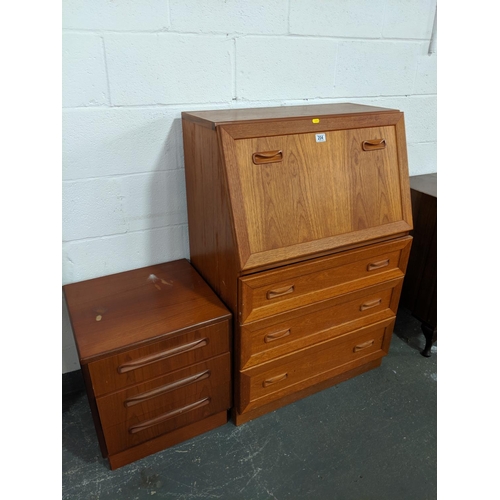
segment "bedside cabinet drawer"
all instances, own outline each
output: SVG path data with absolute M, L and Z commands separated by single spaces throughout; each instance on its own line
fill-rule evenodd
M 403 279 L 390 281 L 319 303 L 273 317 L 244 325 L 240 327 L 240 348 L 239 369 L 245 369 L 263 363 L 323 341 L 330 339 L 374 322 L 395 317 L 397 310 L 397 305 L 402 287 Z
M 230 354 L 226 354 L 198 364 L 109 395 L 97 398 L 97 404 L 108 449 L 111 454 L 115 453 L 219 412 L 231 408 Z
M 374 245 L 367 248 L 350 251 L 329 257 L 316 259 L 310 262 L 288 266 L 278 270 L 263 272 L 253 276 L 240 278 L 240 324 L 254 321 L 360 289 L 378 283 L 396 278 L 402 278 L 406 269 L 412 237 L 405 237 L 391 242 Z
M 229 321 L 224 321 L 212 325 L 176 335 L 146 346 L 134 349 L 90 363 L 89 368 L 95 395 L 99 396 L 149 380 L 178 369 L 188 366 L 229 351 Z
M 205 394 L 209 394 L 219 387 L 226 387 L 228 392 L 230 387 L 230 354 L 226 353 L 206 361 L 168 374 L 114 393 L 97 398 L 97 402 L 103 427 L 109 427 L 118 422 L 125 421 L 137 415 L 156 413 L 162 413 L 164 407 L 172 402 L 188 397 L 194 397 Z
M 383 356 L 387 353 L 393 327 L 395 320 L 389 319 L 349 333 L 281 358 L 277 360 L 240 372 L 240 388 L 239 397 L 236 403 L 239 414 L 251 410 L 292 393 L 308 387 L 346 371 Z

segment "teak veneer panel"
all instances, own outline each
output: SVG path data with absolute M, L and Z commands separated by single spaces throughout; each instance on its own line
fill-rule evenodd
M 377 366 L 388 350 L 411 245 L 412 220 L 404 114 L 397 110 L 346 103 L 342 104 L 183 112 L 182 118 L 191 262 L 233 313 L 234 346 L 234 420 L 237 425 Z
M 88 367 L 92 377 L 94 390 L 97 396 L 115 391 L 157 377 L 161 375 L 202 361 L 229 351 L 230 343 L 229 335 L 230 327 L 229 321 L 225 320 L 216 324 L 169 336 L 155 343 L 129 350 L 125 352 L 89 363 Z
M 112 470 L 226 423 L 228 410 L 232 407 L 231 360 L 231 313 L 186 259 L 174 261 L 63 286 L 91 410 L 102 455 L 108 458 Z
M 161 338 L 204 325 L 208 325 L 231 317 L 224 305 L 186 259 L 179 260 L 66 285 L 63 289 L 70 314 L 70 318 L 81 363 L 87 363 L 110 354 L 121 352 L 130 347 L 152 342 Z
M 240 340 L 236 364 L 239 369 L 245 369 L 293 352 L 378 321 L 395 317 L 403 281 L 401 278 L 361 289 L 362 290 L 344 295 L 287 313 L 237 327 Z
M 348 103 L 336 103 L 334 104 L 308 105 L 252 108 L 194 111 L 182 113 L 182 116 L 210 128 L 214 128 L 221 125 L 246 122 L 258 122 L 267 121 L 278 122 L 294 120 L 298 118 L 303 118 L 348 115 L 357 114 L 361 113 L 365 115 L 369 113 L 373 114 L 390 113 L 397 112 L 397 110 L 386 108 Z
M 374 369 L 381 365 L 382 357 L 377 357 L 373 360 L 364 362 L 359 366 L 353 368 L 342 370 L 337 375 L 329 374 L 330 376 L 324 380 L 315 383 L 302 389 L 297 389 L 290 393 L 279 398 L 263 404 L 251 410 L 248 410 L 243 413 L 239 413 L 235 407 L 233 407 L 231 413 L 234 423 L 238 426 L 287 405 L 300 400 L 328 388 Z
M 394 324 L 394 319 L 389 319 L 318 344 L 275 360 L 240 372 L 238 385 L 240 389 L 235 403 L 238 413 L 251 410 L 296 391 L 298 391 L 353 368 L 387 354 L 390 338 Z
M 300 119 L 295 118 L 293 107 L 287 120 L 280 114 L 280 120 L 267 118 L 260 121 L 236 122 L 229 110 L 227 122 L 212 122 L 213 127 L 205 127 L 209 113 L 182 113 L 183 123 L 190 240 L 194 265 L 220 295 L 226 304 L 233 305 L 235 290 L 222 290 L 222 281 L 228 288 L 228 282 L 208 275 L 214 267 L 220 266 L 222 254 L 227 262 L 226 276 L 282 264 L 288 261 L 408 233 L 412 226 L 404 120 L 403 113 L 392 110 L 377 110 L 354 105 L 352 114 L 340 113 L 314 118 L 321 110 L 312 105 L 307 117 L 304 109 Z M 253 152 L 283 150 L 283 162 L 258 165 L 252 163 Z M 386 147 L 380 150 L 364 151 L 362 147 L 363 140 L 385 139 Z M 318 143 L 314 139 L 317 132 L 325 132 L 326 142 Z M 221 117 L 225 114 L 221 110 L 216 116 Z
M 349 251 L 329 257 L 319 258 L 306 263 L 296 264 L 272 271 L 267 271 L 247 277 L 240 278 L 240 298 L 239 319 L 241 324 L 260 319 L 298 307 L 346 293 L 387 280 L 403 277 L 405 272 L 412 241 L 411 236 L 393 241 L 374 245 L 362 249 Z M 270 296 L 274 291 L 276 296 Z
M 248 229 L 249 251 L 253 254 L 350 233 L 400 221 L 402 214 L 394 127 L 385 127 L 325 132 L 326 142 L 316 143 L 314 133 L 258 138 L 236 141 L 236 153 L 244 206 L 245 224 Z M 252 165 L 252 154 L 257 151 L 283 150 L 283 160 L 274 164 Z M 362 141 L 372 138 L 385 138 L 388 145 L 384 150 L 363 151 L 361 147 Z M 294 225 L 289 225 L 291 220 L 295 221 Z
M 231 407 L 230 357 L 227 353 L 209 361 L 164 377 L 97 399 L 103 430 L 109 453 L 114 454 L 169 432 L 227 409 Z M 210 376 L 180 387 L 167 393 L 168 397 L 164 393 L 127 407 L 126 401 L 134 402 L 134 397 L 140 397 L 156 389 L 207 371 L 211 372 Z

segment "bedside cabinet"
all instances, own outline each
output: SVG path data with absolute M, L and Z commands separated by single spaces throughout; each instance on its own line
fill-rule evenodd
M 238 425 L 320 390 L 376 367 L 388 351 L 411 245 L 412 220 L 404 121 L 403 113 L 397 110 L 351 104 L 324 105 L 183 112 L 182 118 L 191 262 L 234 314 L 234 422 Z
M 231 405 L 231 314 L 186 259 L 180 260 L 67 285 L 63 287 L 94 422 L 103 456 L 108 458 L 111 469 L 115 469 L 226 423 Z

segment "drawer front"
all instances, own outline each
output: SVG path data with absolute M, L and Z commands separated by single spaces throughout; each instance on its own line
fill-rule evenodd
M 243 413 L 308 387 L 383 356 L 387 353 L 391 335 L 395 319 L 390 319 L 352 332 L 284 357 L 278 360 L 243 371 L 239 373 L 240 383 L 240 390 L 236 401 L 238 413 Z
M 395 317 L 402 286 L 403 278 L 387 282 L 339 297 L 274 317 L 251 323 L 240 327 L 240 348 L 239 369 L 243 369 L 263 363 L 284 355 L 362 327 L 374 322 Z
M 208 361 L 170 374 L 116 393 L 96 399 L 107 447 L 111 455 L 202 419 L 231 407 L 230 360 L 230 354 L 226 353 Z
M 300 264 L 293 265 L 277 270 L 259 273 L 255 276 L 240 278 L 240 324 L 257 320 L 340 295 L 391 279 L 403 277 L 406 269 L 412 238 L 406 237 L 390 242 L 372 245 L 363 249 L 354 250 Z
M 112 392 L 155 378 L 173 371 L 202 361 L 229 351 L 229 321 L 225 321 L 189 332 L 169 337 L 152 344 L 127 351 L 89 364 L 89 370 L 95 395 L 98 396 Z

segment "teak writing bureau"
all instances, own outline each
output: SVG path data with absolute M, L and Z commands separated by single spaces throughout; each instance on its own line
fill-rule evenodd
M 103 456 L 108 458 L 112 470 L 226 423 L 228 410 L 231 406 L 230 345 L 231 314 L 187 260 L 183 259 L 63 286 L 93 418 Z
M 403 113 L 397 110 L 351 104 L 183 112 L 182 116 L 191 262 L 234 314 L 234 396 L 233 419 L 237 425 L 379 365 L 388 350 L 411 244 L 412 223 L 405 132 Z

